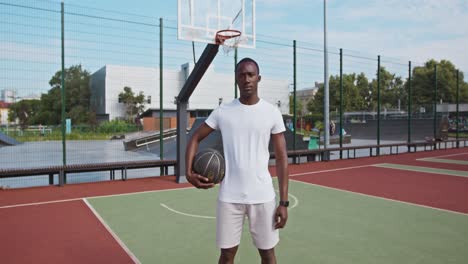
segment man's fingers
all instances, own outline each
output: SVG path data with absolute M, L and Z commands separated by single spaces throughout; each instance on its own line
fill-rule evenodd
M 195 185 L 195 187 L 203 189 L 207 189 L 212 188 L 214 187 L 214 183 L 210 183 L 210 180 L 208 178 L 197 174 L 196 181 L 198 182 Z

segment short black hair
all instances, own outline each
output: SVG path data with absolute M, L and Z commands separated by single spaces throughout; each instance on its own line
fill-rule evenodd
M 257 62 L 254 60 L 250 58 L 246 57 L 247 58 L 244 58 L 238 62 L 235 69 L 236 74 L 239 67 L 242 63 L 250 62 L 254 64 L 255 64 L 255 65 L 257 69 L 257 73 L 258 75 L 260 74 L 260 70 Z

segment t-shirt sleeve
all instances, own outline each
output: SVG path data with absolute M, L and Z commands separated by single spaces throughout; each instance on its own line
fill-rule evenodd
M 272 135 L 273 134 L 277 134 L 285 131 L 286 130 L 282 116 L 279 110 L 275 108 L 275 111 L 273 112 L 274 116 L 274 124 L 271 130 Z
M 218 118 L 219 114 L 219 107 L 215 109 L 214 109 L 205 121 L 206 124 L 210 127 L 215 130 L 218 130 L 219 128 Z

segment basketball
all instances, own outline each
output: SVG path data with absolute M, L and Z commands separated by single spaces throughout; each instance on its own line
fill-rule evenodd
M 216 184 L 221 182 L 224 178 L 225 174 L 225 161 L 223 155 L 218 151 L 214 149 L 209 148 L 202 150 L 197 153 L 194 159 L 192 168 L 196 173 L 208 178 L 212 182 Z

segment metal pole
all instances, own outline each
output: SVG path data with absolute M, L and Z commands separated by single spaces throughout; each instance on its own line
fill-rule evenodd
M 459 98 L 459 92 L 460 88 L 459 83 L 459 70 L 457 70 L 457 76 L 456 81 L 457 79 L 456 92 L 456 138 L 457 142 L 456 143 L 456 147 L 459 148 L 459 111 L 459 103 L 460 105 Z
M 195 45 L 193 40 L 192 42 L 192 46 L 193 58 L 194 64 L 196 64 L 196 60 L 195 49 Z
M 411 138 L 412 130 L 411 132 L 412 122 L 412 70 L 411 61 L 409 61 L 408 80 L 408 123 L 408 137 L 407 142 L 410 143 L 412 142 Z
M 160 18 L 160 35 L 159 37 L 160 43 L 159 57 L 160 61 L 159 70 L 159 74 L 160 84 L 159 82 L 160 90 L 160 97 L 159 95 L 160 103 L 160 109 L 159 113 L 160 125 L 159 124 L 160 130 L 160 142 L 159 140 L 160 146 L 160 160 L 164 160 L 164 151 L 163 122 L 163 20 L 164 19 Z M 164 168 L 160 166 L 160 175 L 164 175 Z
M 65 127 L 66 123 L 65 119 L 66 115 L 65 108 L 65 102 L 66 98 L 65 93 L 66 89 L 65 88 L 65 60 L 64 37 L 64 3 L 62 0 L 61 5 L 61 100 L 62 105 L 61 109 L 62 125 L 62 147 L 63 165 L 66 166 L 66 134 Z M 63 177 L 61 181 L 59 179 L 60 185 L 66 184 L 66 176 L 64 172 L 61 177 Z
M 326 0 L 324 0 L 324 147 L 325 149 L 329 147 L 329 88 L 328 63 L 327 39 L 327 23 Z M 324 160 L 329 160 L 328 153 L 325 153 L 324 158 Z
M 297 103 L 296 98 L 297 78 L 297 69 L 296 64 L 297 66 L 296 55 L 296 40 L 293 40 L 293 150 L 296 150 L 296 144 L 297 124 L 297 108 L 296 110 Z M 293 159 L 296 159 L 295 156 Z M 295 164 L 295 160 L 294 161 Z
M 340 132 L 339 131 L 340 139 L 339 137 L 340 151 L 340 159 L 344 158 L 343 157 L 341 148 L 343 147 L 343 110 L 344 105 L 343 98 L 343 50 L 344 49 L 340 48 L 340 124 L 339 128 Z
M 237 47 L 235 47 L 234 54 L 234 69 L 237 65 L 238 61 L 238 51 Z M 235 76 L 234 74 L 234 98 L 238 98 L 237 83 Z
M 434 70 L 434 90 L 433 109 L 433 135 L 434 141 L 436 140 L 437 128 L 436 130 L 437 124 L 437 99 L 438 95 L 437 78 L 437 65 L 435 65 Z M 436 144 L 434 144 L 434 148 L 436 148 Z
M 378 62 L 377 81 L 377 144 L 378 146 L 376 150 L 376 155 L 379 156 L 380 154 L 380 146 L 379 148 L 380 142 L 380 124 L 381 114 L 380 107 L 381 109 L 380 90 L 381 90 L 380 83 L 380 64 L 381 60 L 380 59 L 380 55 L 378 55 Z

